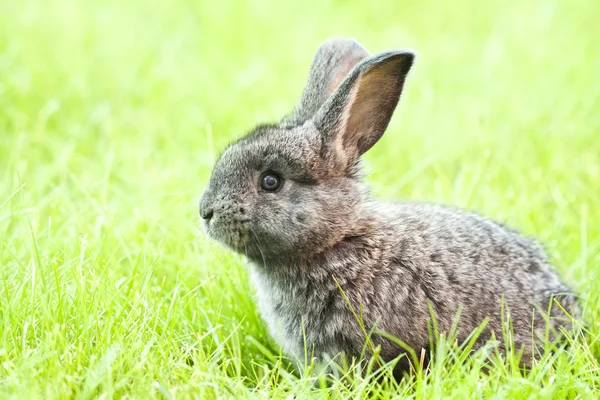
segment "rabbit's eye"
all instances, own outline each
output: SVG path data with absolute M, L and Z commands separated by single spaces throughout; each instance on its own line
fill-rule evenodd
M 261 179 L 261 186 L 263 190 L 273 192 L 279 189 L 281 185 L 281 180 L 280 176 L 273 172 L 269 171 L 262 174 Z

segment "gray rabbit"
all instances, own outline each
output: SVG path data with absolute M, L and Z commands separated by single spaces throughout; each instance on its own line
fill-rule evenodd
M 503 321 L 510 315 L 516 347 L 523 349 L 522 363 L 527 366 L 539 355 L 534 346 L 544 334 L 549 320 L 551 340 L 563 329 L 571 329 L 571 318 L 581 315 L 574 295 L 553 270 L 541 246 L 507 227 L 476 214 L 446 206 L 409 202 L 388 203 L 371 198 L 362 180 L 360 157 L 382 137 L 395 109 L 415 55 L 408 51 L 388 51 L 372 56 L 353 39 L 329 39 L 317 49 L 306 86 L 294 111 L 278 124 L 261 125 L 227 148 L 217 162 L 205 192 L 200 200 L 199 211 L 209 235 L 251 260 L 251 279 L 256 289 L 259 308 L 270 332 L 288 355 L 304 359 L 305 349 L 319 357 L 340 355 L 360 356 L 366 341 L 365 332 L 373 331 L 370 340 L 386 361 L 405 353 L 405 349 L 388 336 L 396 337 L 420 354 L 423 349 L 431 350 L 428 326 L 434 317 L 440 332 L 448 332 L 459 313 L 457 339 L 464 340 L 488 318 L 487 325 L 474 346 L 478 348 L 492 336 L 502 342 Z M 399 363 L 398 371 L 405 371 L 409 363 Z

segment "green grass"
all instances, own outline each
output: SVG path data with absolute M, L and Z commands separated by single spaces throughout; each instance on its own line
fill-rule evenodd
M 599 1 L 585 0 L 368 2 L 324 1 L 303 2 L 151 1 L 0 0 L 0 349 L 0 397 L 30 398 L 151 397 L 161 398 L 216 397 L 259 398 L 364 397 L 369 391 L 381 397 L 444 398 L 597 398 L 600 394 L 600 57 Z M 461 352 L 441 349 L 431 372 L 396 384 L 363 379 L 315 391 L 308 376 L 297 377 L 287 368 L 267 335 L 254 304 L 243 259 L 213 243 L 199 232 L 197 201 L 219 151 L 258 122 L 273 121 L 291 110 L 302 88 L 314 48 L 331 35 L 355 36 L 371 50 L 410 46 L 420 54 L 388 133 L 366 157 L 373 191 L 379 196 L 441 202 L 474 209 L 542 239 L 562 276 L 580 292 L 589 334 L 576 340 L 569 349 L 544 358 L 527 376 L 520 373 L 512 361 L 496 361 L 489 373 L 481 372 L 482 354 L 458 364 L 444 363 Z

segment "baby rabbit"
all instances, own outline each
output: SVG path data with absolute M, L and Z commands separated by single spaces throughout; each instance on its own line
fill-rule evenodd
M 502 321 L 511 316 L 515 345 L 523 351 L 522 362 L 528 366 L 538 355 L 533 346 L 545 333 L 549 322 L 551 340 L 561 328 L 571 329 L 571 320 L 562 309 L 577 318 L 580 313 L 575 297 L 554 272 L 541 246 L 507 227 L 476 214 L 446 206 L 408 202 L 388 203 L 371 198 L 361 176 L 360 159 L 383 135 L 395 109 L 415 55 L 408 51 L 390 51 L 371 55 L 353 39 L 329 39 L 316 50 L 306 86 L 294 111 L 277 124 L 261 125 L 227 148 L 218 160 L 198 208 L 208 235 L 250 259 L 251 279 L 256 289 L 259 308 L 270 332 L 288 355 L 304 359 L 305 347 L 319 357 L 339 355 L 359 357 L 366 343 L 365 333 L 375 328 L 370 339 L 384 360 L 391 360 L 406 351 L 389 337 L 396 337 L 420 354 L 423 349 L 431 350 L 428 326 L 434 318 L 440 332 L 448 332 L 460 312 L 456 333 L 460 341 L 489 319 L 475 346 L 482 346 L 492 335 L 502 342 Z M 400 362 L 397 371 L 403 372 L 410 365 Z

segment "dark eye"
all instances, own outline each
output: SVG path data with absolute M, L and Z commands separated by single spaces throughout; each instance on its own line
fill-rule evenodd
M 281 180 L 280 176 L 273 172 L 269 171 L 262 174 L 261 179 L 261 186 L 263 190 L 272 192 L 278 190 L 281 185 Z

